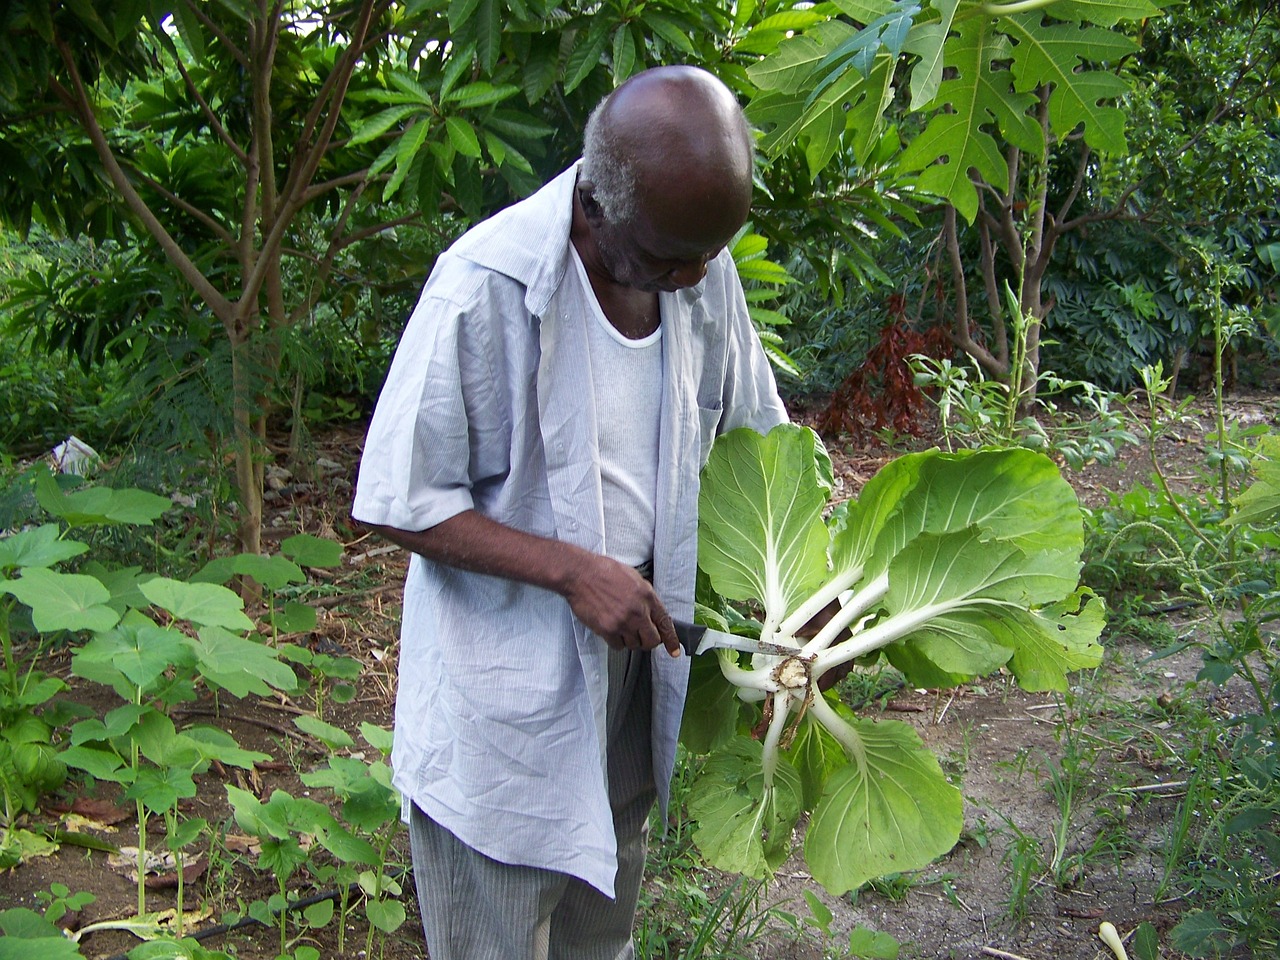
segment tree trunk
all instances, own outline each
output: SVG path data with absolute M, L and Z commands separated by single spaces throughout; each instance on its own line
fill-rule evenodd
M 244 340 L 232 343 L 232 378 L 233 384 L 234 462 L 239 511 L 237 528 L 240 551 L 257 554 L 261 549 L 261 529 L 263 514 L 263 491 L 264 419 L 259 412 L 255 379 L 252 370 L 249 341 Z

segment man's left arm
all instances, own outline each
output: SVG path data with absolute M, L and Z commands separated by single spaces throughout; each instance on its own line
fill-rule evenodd
M 724 278 L 726 355 L 727 359 L 723 392 L 723 417 L 719 427 L 720 434 L 742 426 L 747 426 L 765 434 L 774 426 L 789 421 L 788 413 L 778 393 L 774 373 L 751 319 L 737 271 L 730 258 Z

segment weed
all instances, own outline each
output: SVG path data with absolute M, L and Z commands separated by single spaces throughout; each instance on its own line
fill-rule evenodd
M 1032 898 L 1037 886 L 1037 880 L 1045 871 L 1046 867 L 1038 838 L 1025 833 L 1011 821 L 1006 820 L 1005 824 L 1012 837 L 1002 859 L 1009 869 L 1009 896 L 1004 904 L 1005 916 L 1014 923 L 1020 923 L 1028 917 Z

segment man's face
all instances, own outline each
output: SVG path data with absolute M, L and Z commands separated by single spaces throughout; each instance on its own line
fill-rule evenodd
M 747 211 L 743 205 L 725 201 L 724 196 L 705 192 L 693 200 L 678 190 L 641 194 L 638 212 L 629 222 L 615 223 L 601 216 L 592 223 L 592 235 L 602 266 L 616 283 L 646 292 L 671 292 L 696 285 L 705 277 L 708 264 L 726 247 L 745 220 Z
M 725 236 L 702 240 L 676 237 L 655 229 L 643 213 L 628 224 L 601 223 L 592 233 L 603 266 L 616 283 L 646 292 L 671 292 L 696 285 L 706 274 L 707 264 L 722 251 L 736 230 Z

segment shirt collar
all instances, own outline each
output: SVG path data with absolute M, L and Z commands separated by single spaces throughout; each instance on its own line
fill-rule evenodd
M 515 279 L 526 288 L 525 305 L 533 315 L 542 315 L 559 286 L 568 266 L 568 247 L 573 208 L 573 193 L 580 163 L 575 163 L 528 198 L 501 211 L 472 229 L 454 245 L 452 252 L 472 262 Z

